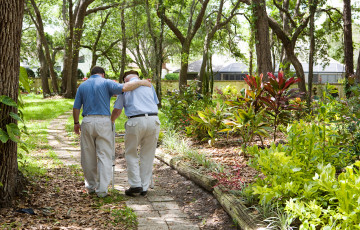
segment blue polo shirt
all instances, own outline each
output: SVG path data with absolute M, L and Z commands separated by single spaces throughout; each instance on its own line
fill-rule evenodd
M 122 93 L 123 84 L 117 83 L 112 80 L 106 79 L 98 75 L 92 75 L 89 79 L 82 83 L 79 87 L 76 94 L 73 108 L 80 110 L 83 105 L 83 111 L 82 116 L 84 117 L 88 115 L 103 115 L 110 116 L 110 100 L 113 95 L 117 95 Z
M 157 104 L 159 103 L 155 90 L 153 86 L 151 87 L 141 86 L 136 89 L 132 91 L 125 92 L 117 96 L 114 106 L 117 109 L 121 109 L 125 108 L 125 114 L 127 117 L 141 114 L 152 113 L 158 113 L 158 108 Z M 129 82 L 136 81 L 140 80 L 136 78 L 132 78 Z

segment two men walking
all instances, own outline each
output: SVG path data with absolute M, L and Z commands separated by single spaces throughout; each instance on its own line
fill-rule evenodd
M 99 67 L 94 67 L 91 71 L 91 77 L 85 82 L 80 85 L 77 91 L 73 108 L 74 130 L 76 134 L 80 134 L 81 129 L 81 164 L 84 172 L 85 182 L 85 187 L 89 193 L 95 193 L 100 197 L 105 197 L 108 193 L 108 189 L 111 179 L 112 156 L 114 153 L 114 137 L 115 133 L 114 124 L 110 118 L 110 100 L 113 95 L 120 95 L 125 92 L 137 89 L 149 89 L 153 88 L 150 82 L 142 80 L 127 82 L 120 84 L 105 78 L 105 72 L 103 68 Z M 79 119 L 81 107 L 83 110 L 82 114 L 83 120 L 80 126 Z

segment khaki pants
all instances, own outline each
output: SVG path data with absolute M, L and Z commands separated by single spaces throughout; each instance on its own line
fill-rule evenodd
M 108 185 L 110 184 L 112 173 L 112 157 L 114 153 L 114 130 L 109 116 L 93 115 L 95 116 L 85 116 L 81 125 L 81 164 L 84 172 L 85 182 L 85 187 L 90 191 L 95 191 L 100 196 L 106 195 L 108 190 Z
M 160 129 L 160 122 L 157 116 L 147 116 L 141 117 L 130 118 L 125 124 L 125 157 L 127 165 L 128 181 L 131 187 L 142 187 L 144 191 L 147 191 L 150 185 L 152 177 L 152 172 L 153 162 L 155 155 L 156 147 Z M 140 152 L 137 151 L 138 146 L 140 146 Z

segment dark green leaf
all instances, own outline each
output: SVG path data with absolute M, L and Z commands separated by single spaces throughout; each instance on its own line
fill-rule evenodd
M 16 120 L 19 121 L 23 122 L 23 120 L 16 114 L 12 112 L 10 112 L 10 116 Z
M 15 101 L 9 97 L 4 95 L 1 95 L 0 98 L 0 102 L 9 106 L 17 107 L 17 105 Z
M 2 143 L 6 143 L 8 141 L 9 137 L 8 135 L 4 130 L 0 129 L 0 140 Z
M 20 131 L 17 125 L 13 123 L 11 123 L 6 125 L 7 131 L 8 134 L 10 139 L 15 142 L 19 142 L 20 135 Z

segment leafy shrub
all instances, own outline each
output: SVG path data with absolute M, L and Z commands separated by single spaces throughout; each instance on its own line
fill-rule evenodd
M 359 203 L 360 199 L 360 175 L 359 173 L 360 161 L 358 161 L 350 166 L 346 167 L 345 172 L 342 172 L 337 178 L 335 172 L 335 168 L 328 164 L 327 165 L 319 164 L 312 182 L 308 184 L 308 191 L 313 194 L 312 199 L 305 199 L 302 197 L 299 199 L 291 199 L 286 202 L 285 210 L 301 221 L 300 229 L 328 229 L 357 229 L 360 225 L 360 207 Z
M 213 95 L 214 98 L 217 98 L 223 101 L 227 101 L 232 100 L 238 96 L 238 92 L 235 86 L 233 85 L 228 85 L 226 86 L 221 88 L 217 88 L 217 86 L 214 91 L 215 93 Z
M 168 119 L 168 125 L 178 130 L 186 131 L 184 130 L 190 123 L 190 115 L 195 115 L 200 108 L 204 108 L 212 102 L 204 98 L 203 98 L 201 94 L 197 93 L 196 89 L 197 85 L 196 81 L 189 84 L 191 85 L 186 86 L 184 91 L 182 95 L 177 89 L 171 92 L 164 96 L 162 111 Z
M 211 147 L 214 144 L 218 135 L 218 131 L 224 127 L 223 122 L 224 117 L 223 106 L 222 107 L 219 102 L 214 108 L 207 107 L 204 111 L 197 111 L 197 115 L 191 115 L 191 119 L 190 125 L 186 128 L 186 132 L 188 136 L 194 137 L 203 141 L 208 140 Z
M 179 80 L 179 73 L 169 73 L 165 75 L 165 80 Z
M 268 131 L 267 123 L 263 122 L 263 118 L 264 110 L 263 110 L 256 114 L 251 106 L 247 110 L 241 109 L 234 111 L 233 115 L 228 118 L 224 120 L 224 124 L 229 127 L 220 131 L 239 133 L 242 138 L 243 142 L 242 146 L 244 150 L 252 141 L 254 136 L 257 135 L 266 137 L 268 134 L 267 129 Z

